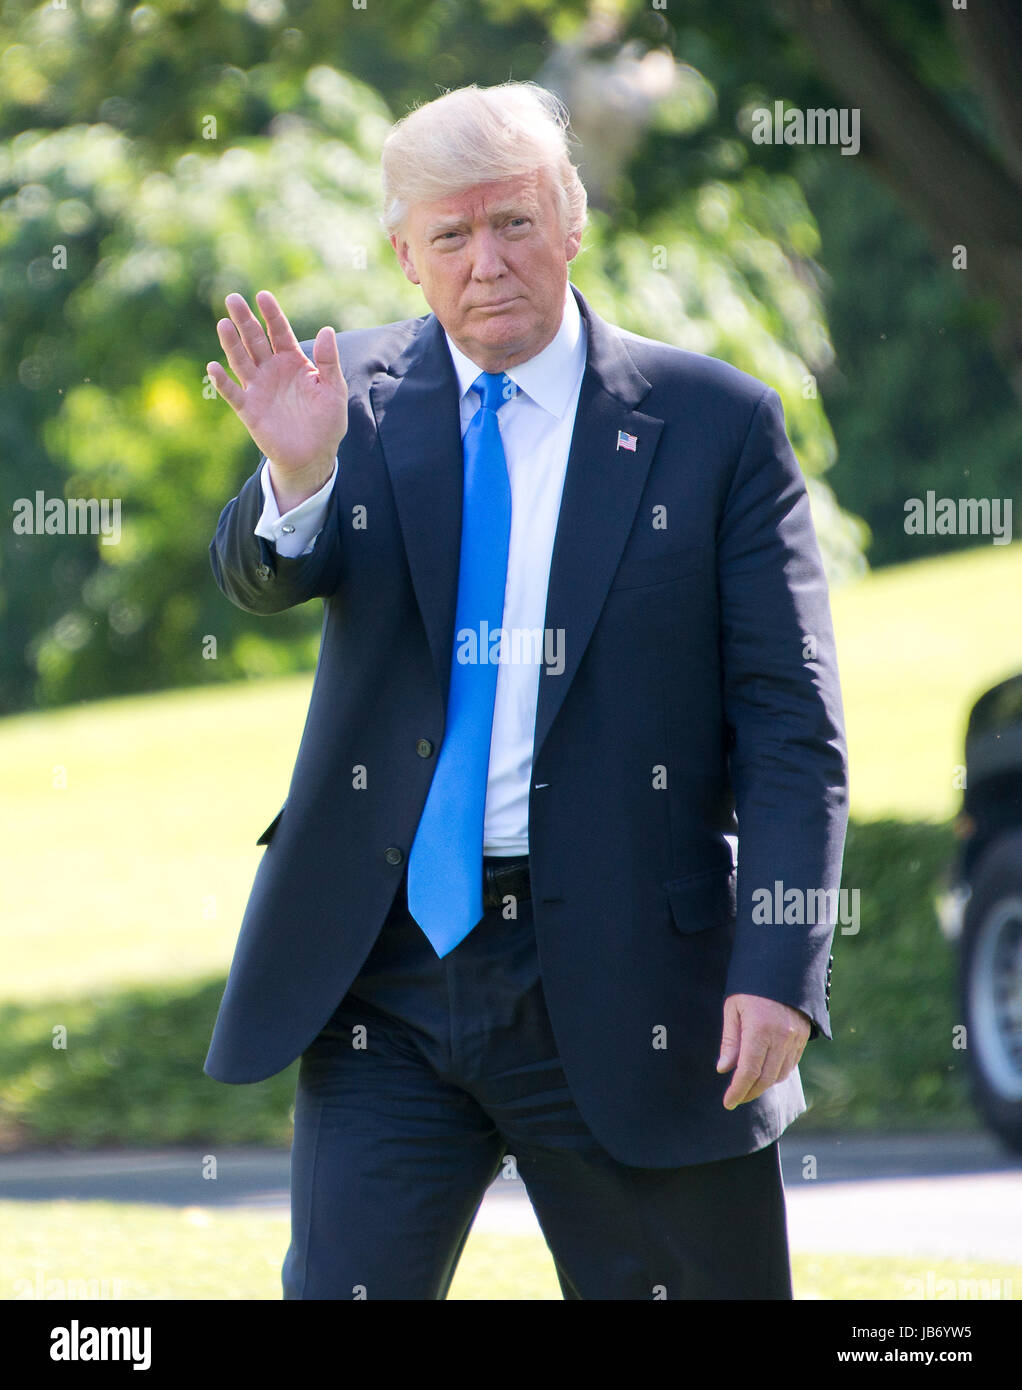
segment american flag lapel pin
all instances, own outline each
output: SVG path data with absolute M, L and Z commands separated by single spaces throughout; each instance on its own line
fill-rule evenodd
M 619 430 L 617 437 L 617 450 L 624 449 L 635 453 L 638 441 L 638 437 Z

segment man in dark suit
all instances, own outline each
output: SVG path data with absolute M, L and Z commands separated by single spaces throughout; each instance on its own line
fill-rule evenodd
M 217 583 L 232 602 L 260 615 L 323 598 L 322 648 L 289 796 L 270 827 L 204 1069 L 222 1082 L 257 1082 L 301 1056 L 292 1155 L 292 1238 L 284 1268 L 285 1298 L 444 1298 L 485 1186 L 508 1165 L 526 1184 L 567 1298 L 791 1298 L 777 1136 L 806 1108 L 796 1063 L 809 1036 L 829 1035 L 829 954 L 836 913 L 763 914 L 762 902 L 836 898 L 847 814 L 845 741 L 827 590 L 803 479 L 786 437 L 777 392 L 725 364 L 623 331 L 604 321 L 567 280 L 585 222 L 585 193 L 567 154 L 561 108 L 538 88 L 516 84 L 451 92 L 400 121 L 384 148 L 385 227 L 407 277 L 421 286 L 432 313 L 375 329 L 319 333 L 306 354 L 272 294 L 257 296 L 267 330 L 237 294 L 217 330 L 236 382 L 215 362 L 208 371 L 264 455 L 260 466 L 222 513 L 210 554 Z

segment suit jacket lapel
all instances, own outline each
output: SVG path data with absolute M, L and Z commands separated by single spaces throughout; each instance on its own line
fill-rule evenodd
M 576 287 L 571 287 L 587 325 L 587 360 L 580 391 L 550 569 L 545 628 L 564 631 L 564 670 L 555 676 L 541 667 L 533 756 L 535 761 L 581 662 L 632 525 L 664 421 L 634 409 L 652 387 L 633 363 L 614 329 L 594 313 Z M 422 329 L 389 368 L 372 380 L 370 398 L 395 498 L 415 594 L 421 610 L 439 686 L 446 707 L 453 645 L 459 563 L 463 474 L 458 383 L 442 327 L 432 313 L 424 318 Z M 616 447 L 620 430 L 637 438 L 635 452 Z
M 550 570 L 545 621 L 546 631 L 563 631 L 564 670 L 558 675 L 541 666 L 533 755 L 534 765 L 581 662 L 629 535 L 664 421 L 634 409 L 652 386 L 637 369 L 614 329 L 594 312 L 576 288 L 572 288 L 588 328 L 587 362 L 581 385 Z M 619 430 L 636 438 L 635 452 L 617 446 Z
M 373 380 L 369 391 L 384 458 L 389 472 L 414 590 L 422 616 L 445 709 L 449 685 L 459 573 L 463 470 L 458 382 L 442 327 L 431 313 L 424 321 L 422 329 L 388 369 Z

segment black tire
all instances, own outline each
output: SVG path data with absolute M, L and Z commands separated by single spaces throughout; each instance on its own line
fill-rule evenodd
M 976 1104 L 991 1129 L 1013 1150 L 1022 1153 L 1022 830 L 1004 834 L 986 849 L 971 875 L 972 893 L 965 910 L 961 948 L 960 997 L 967 1032 L 967 1056 Z

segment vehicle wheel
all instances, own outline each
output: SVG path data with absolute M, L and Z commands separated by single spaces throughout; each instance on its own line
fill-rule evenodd
M 1022 1152 L 1022 832 L 1013 832 L 998 839 L 983 853 L 972 876 L 972 893 L 964 913 L 960 983 L 963 1012 L 967 1030 L 967 1054 L 977 1105 L 991 1128 L 1014 1150 Z

